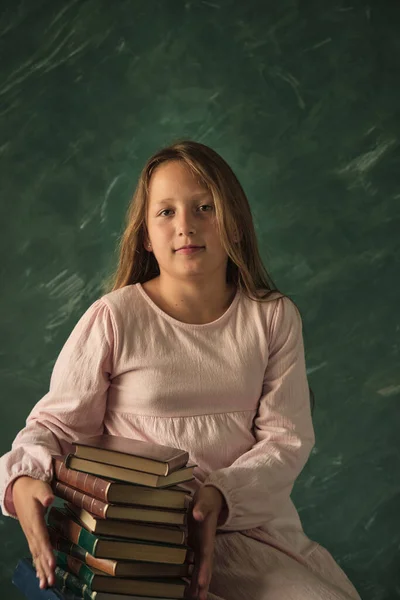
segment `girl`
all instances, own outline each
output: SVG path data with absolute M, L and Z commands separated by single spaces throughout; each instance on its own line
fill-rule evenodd
M 204 600 L 341 600 L 360 599 L 354 587 L 326 549 L 307 538 L 289 494 L 308 457 L 314 443 L 300 314 L 292 300 L 277 291 L 261 262 L 249 203 L 233 171 L 217 153 L 202 144 L 184 140 L 158 152 L 144 165 L 128 215 L 127 225 L 121 241 L 119 262 L 111 290 L 93 303 L 78 322 L 56 360 L 48 392 L 31 411 L 24 428 L 15 439 L 11 450 L 1 458 L 1 503 L 3 514 L 18 518 L 33 555 L 41 587 L 54 584 L 55 561 L 46 530 L 44 512 L 54 499 L 49 483 L 52 477 L 51 455 L 67 452 L 76 438 L 105 433 L 134 438 L 186 449 L 196 464 L 195 479 L 186 486 L 193 494 L 189 525 L 190 540 L 196 550 L 197 566 L 190 586 L 190 597 Z

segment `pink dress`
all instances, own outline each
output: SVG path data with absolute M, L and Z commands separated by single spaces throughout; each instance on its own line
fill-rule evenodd
M 220 318 L 208 324 L 187 324 L 172 318 L 153 302 L 139 283 L 107 294 L 93 303 L 78 322 L 60 353 L 53 370 L 49 391 L 32 410 L 23 429 L 14 440 L 11 451 L 0 458 L 0 498 L 3 515 L 15 516 L 11 492 L 12 482 L 22 473 L 49 482 L 52 476 L 51 453 L 66 452 L 74 439 L 104 432 L 186 449 L 197 466 L 194 479 L 188 486 L 193 492 L 200 484 L 214 485 L 224 494 L 229 510 L 227 519 L 217 532 L 213 572 L 208 600 L 356 600 L 359 595 L 329 552 L 304 534 L 297 511 L 290 498 L 293 485 L 308 458 L 314 442 L 300 314 L 287 297 L 257 304 L 238 291 L 232 303 Z

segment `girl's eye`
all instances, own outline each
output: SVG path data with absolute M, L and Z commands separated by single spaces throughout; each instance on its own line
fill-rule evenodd
M 161 215 L 166 212 L 168 212 L 172 209 L 164 209 L 164 210 L 160 212 L 160 216 Z M 213 206 L 211 205 L 202 205 L 198 208 L 207 207 L 212 208 L 213 210 Z M 200 211 L 203 212 L 208 212 L 206 211 Z

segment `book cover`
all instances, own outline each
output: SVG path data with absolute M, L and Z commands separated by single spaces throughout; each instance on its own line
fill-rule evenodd
M 171 600 L 164 597 L 162 598 L 146 596 L 146 597 L 134 595 L 119 594 L 91 591 L 84 582 L 80 580 L 77 576 L 57 565 L 55 570 L 57 581 L 61 581 L 60 588 L 63 592 L 67 588 L 72 595 L 74 589 L 77 595 L 71 596 L 71 600 Z
M 81 597 L 75 595 L 72 590 L 64 592 L 62 590 L 55 587 L 49 587 L 45 589 L 41 589 L 39 586 L 39 580 L 36 576 L 36 570 L 29 558 L 22 558 L 18 563 L 14 571 L 12 578 L 12 582 L 20 591 L 24 596 L 30 600 L 77 600 Z
M 48 531 L 50 542 L 54 550 L 57 550 L 59 553 L 69 555 L 76 558 L 82 562 L 94 567 L 112 576 L 116 575 L 117 560 L 96 558 L 80 546 L 72 542 L 61 535 L 61 533 L 52 527 L 48 527 Z
M 159 523 L 181 525 L 186 525 L 187 521 L 187 510 L 166 510 L 156 507 L 145 507 L 130 505 L 117 505 L 105 503 L 63 483 L 53 479 L 51 486 L 56 496 L 84 509 L 100 518 L 105 519 L 110 518 L 124 520 L 142 521 L 152 523 Z M 189 505 L 189 496 L 188 498 L 188 507 Z
M 84 509 L 67 502 L 64 506 L 65 510 L 70 513 L 70 517 L 77 521 L 86 529 L 94 534 L 107 536 L 146 540 L 164 543 L 179 544 L 186 544 L 187 538 L 187 527 L 172 525 L 157 525 L 112 519 L 101 519 L 92 514 Z
M 161 489 L 145 487 L 131 483 L 122 483 L 68 468 L 65 464 L 65 456 L 53 455 L 53 465 L 54 479 L 70 486 L 97 499 L 107 503 L 124 504 L 137 504 L 145 506 L 151 506 L 175 509 L 181 509 L 185 508 L 187 502 L 186 497 L 191 495 L 189 491 L 179 486 L 174 486 L 167 489 Z
M 65 465 L 69 468 L 94 475 L 149 487 L 158 488 L 168 487 L 180 483 L 192 480 L 194 468 L 198 465 L 191 463 L 184 467 L 166 476 L 152 474 L 139 471 L 132 469 L 103 463 L 78 457 L 72 454 L 68 454 L 65 458 Z
M 49 535 L 51 544 L 54 550 L 63 555 L 69 555 L 94 568 L 110 576 L 123 577 L 190 577 L 193 571 L 194 564 L 186 563 L 179 565 L 146 562 L 142 561 L 121 561 L 96 558 L 82 548 L 67 539 L 54 529 L 49 528 Z
M 190 458 L 187 451 L 158 444 L 117 436 L 104 434 L 74 441 L 74 449 L 73 454 L 79 457 L 155 474 L 165 476 L 185 466 Z
M 57 564 L 66 571 L 69 571 L 75 575 L 92 591 L 114 592 L 124 594 L 135 594 L 145 596 L 153 595 L 157 597 L 174 598 L 184 598 L 188 585 L 184 579 L 178 578 L 123 578 L 111 577 L 93 568 L 70 556 L 61 554 L 55 550 Z
M 134 560 L 138 560 L 148 562 L 156 562 L 172 564 L 183 564 L 186 560 L 189 547 L 184 545 L 178 545 L 158 543 L 150 541 L 134 540 L 106 537 L 102 537 L 92 534 L 71 518 L 66 512 L 52 506 L 48 514 L 48 527 L 52 527 L 64 537 L 81 547 L 92 555 L 99 558 Z
M 74 574 L 58 565 L 56 561 L 59 561 L 58 552 L 55 552 L 56 563 L 55 572 L 55 578 L 57 582 L 57 587 L 64 593 L 74 594 L 76 598 L 80 598 L 80 600 L 97 600 L 97 592 L 92 592 L 88 586 Z M 66 561 L 59 560 L 65 565 Z

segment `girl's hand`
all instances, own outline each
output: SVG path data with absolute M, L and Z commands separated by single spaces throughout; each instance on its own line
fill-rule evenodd
M 220 491 L 216 487 L 210 486 L 206 486 L 198 489 L 194 495 L 188 517 L 188 544 L 194 550 L 195 560 L 195 565 L 194 570 L 189 588 L 189 598 L 195 600 L 206 600 L 209 586 L 212 574 L 212 565 L 217 524 L 221 512 L 226 506 L 224 498 Z
M 55 584 L 55 559 L 48 535 L 47 528 L 44 516 L 48 507 L 54 502 L 54 495 L 50 485 L 42 481 L 33 479 L 27 476 L 21 476 L 14 482 L 12 490 L 13 500 L 16 513 L 23 531 L 28 542 L 29 548 L 35 564 L 37 576 L 40 580 L 40 588 L 46 588 L 47 584 L 51 586 Z

